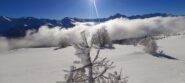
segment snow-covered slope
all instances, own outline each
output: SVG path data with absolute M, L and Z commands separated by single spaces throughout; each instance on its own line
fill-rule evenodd
M 115 62 L 116 68 L 116 70 L 123 69 L 123 73 L 124 75 L 129 77 L 128 79 L 129 83 L 185 83 L 185 61 L 184 63 L 185 57 L 185 50 L 184 52 L 185 46 L 185 36 L 174 36 L 159 40 L 157 41 L 159 45 L 159 49 L 164 51 L 163 52 L 167 55 L 165 56 L 157 57 L 147 54 L 143 52 L 142 47 L 136 47 L 128 45 L 114 45 L 115 49 L 111 50 L 109 49 L 101 50 L 100 57 L 106 57 Z M 30 48 L 13 50 L 6 52 L 0 53 L 0 83 L 56 83 L 56 81 L 60 81 L 63 80 L 64 74 L 63 69 L 68 69 L 72 64 L 73 60 L 79 59 L 74 55 L 75 49 L 72 47 L 68 47 L 63 49 L 54 51 L 54 48 Z M 94 48 L 92 53 L 94 56 L 96 51 Z M 179 60 L 169 59 L 170 58 L 168 57 L 176 58 Z

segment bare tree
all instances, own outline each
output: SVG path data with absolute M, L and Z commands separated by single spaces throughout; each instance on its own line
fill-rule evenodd
M 104 47 L 112 48 L 113 46 L 112 47 L 112 42 L 110 38 L 107 30 L 103 27 L 103 28 L 98 29 L 97 31 L 92 37 L 91 43 L 96 47 L 101 48 L 106 48 Z
M 61 38 L 58 44 L 58 47 L 53 50 L 56 50 L 61 49 L 66 47 L 69 46 L 70 46 L 70 42 L 68 38 L 64 37 L 62 38 Z
M 150 36 L 146 36 L 146 37 L 142 39 L 139 43 L 139 44 L 144 46 L 145 47 L 144 50 L 146 53 L 154 54 L 158 53 L 157 52 L 158 47 L 156 41 L 154 40 L 155 39 Z
M 127 77 L 124 77 L 123 79 L 121 72 L 119 74 L 116 70 L 114 73 L 107 73 L 107 71 L 114 68 L 116 66 L 113 66 L 113 62 L 112 62 L 106 58 L 100 59 L 99 57 L 100 49 L 98 49 L 96 55 L 94 59 L 91 59 L 91 55 L 90 54 L 92 46 L 92 44 L 90 45 L 88 45 L 86 37 L 84 32 L 82 32 L 82 36 L 83 42 L 80 44 L 74 44 L 74 46 L 76 50 L 76 54 L 81 60 L 82 67 L 77 68 L 74 66 L 72 66 L 70 71 L 65 71 L 68 72 L 65 76 L 66 81 L 62 83 L 127 83 Z M 76 63 L 80 62 L 78 61 L 74 62 Z

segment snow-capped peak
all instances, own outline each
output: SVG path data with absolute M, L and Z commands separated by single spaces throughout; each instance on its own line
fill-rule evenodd
M 52 26 L 54 24 L 50 23 L 46 23 L 46 25 L 51 25 Z
M 27 27 L 29 25 L 25 24 L 24 23 L 24 27 Z
M 11 21 L 13 21 L 11 19 L 5 16 L 1 16 L 6 20 L 10 22 Z

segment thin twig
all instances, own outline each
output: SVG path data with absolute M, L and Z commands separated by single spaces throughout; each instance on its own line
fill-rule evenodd
M 100 52 L 100 48 L 99 50 L 98 48 L 97 53 L 93 61 L 93 63 L 97 60 Z

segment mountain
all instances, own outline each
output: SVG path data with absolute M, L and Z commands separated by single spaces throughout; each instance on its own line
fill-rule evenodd
M 103 22 L 114 19 L 119 18 L 137 19 L 141 19 L 154 17 L 159 16 L 163 17 L 172 16 L 177 16 L 175 15 L 163 13 L 156 13 L 140 15 L 128 16 L 117 13 L 117 14 L 114 15 L 107 18 L 88 19 L 87 19 L 76 18 L 66 17 L 61 20 L 47 19 L 40 19 L 32 17 L 28 17 L 14 18 L 4 16 L 0 16 L 0 36 L 4 36 L 9 38 L 20 37 L 24 36 L 27 30 L 31 29 L 35 29 L 37 30 L 40 26 L 44 25 L 48 25 L 49 27 L 53 27 L 58 26 L 68 28 L 75 26 L 74 23 L 75 22 Z
M 27 17 L 17 18 L 13 18 L 2 16 L 0 18 L 0 33 L 2 36 L 11 37 L 19 37 L 24 36 L 26 31 L 30 29 L 37 29 L 41 26 L 43 25 L 47 25 L 51 27 L 58 26 L 62 26 L 61 21 L 56 20 L 44 19 L 39 19 L 32 17 Z
M 132 19 L 141 19 L 155 17 L 159 16 L 162 17 L 167 17 L 172 16 L 170 17 L 177 16 L 177 15 L 168 14 L 164 13 L 151 13 L 151 14 L 137 15 L 130 16 L 127 18 Z

